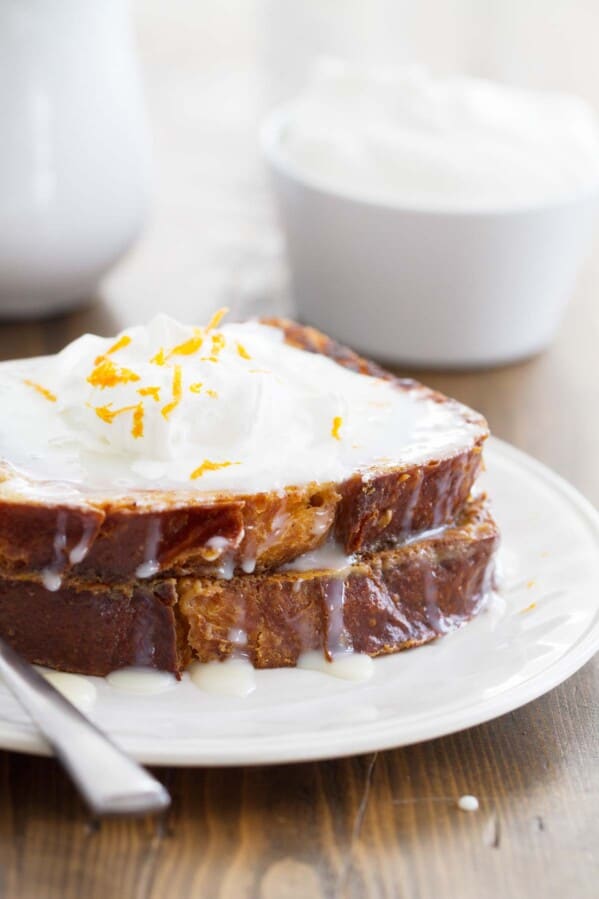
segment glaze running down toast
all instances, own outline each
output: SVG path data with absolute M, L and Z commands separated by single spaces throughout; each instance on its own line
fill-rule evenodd
M 357 555 L 343 569 L 297 570 L 238 576 L 230 580 L 211 578 L 156 579 L 146 582 L 104 586 L 70 578 L 54 593 L 35 580 L 0 578 L 0 633 L 32 662 L 71 672 L 101 675 L 129 665 L 143 665 L 180 673 L 194 657 L 204 662 L 225 659 L 242 650 L 256 668 L 294 667 L 302 653 L 310 650 L 362 652 L 377 656 L 420 645 L 455 629 L 472 618 L 483 604 L 493 580 L 493 557 L 498 541 L 497 529 L 483 499 L 468 503 L 455 525 L 395 548 Z

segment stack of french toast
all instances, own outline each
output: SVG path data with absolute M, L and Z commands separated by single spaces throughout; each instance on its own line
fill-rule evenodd
M 285 343 L 307 354 L 321 354 L 362 376 L 384 380 L 399 391 L 449 405 L 456 437 L 452 451 L 440 455 L 421 453 L 418 461 L 403 458 L 401 444 L 379 469 L 371 466 L 339 481 L 315 481 L 252 493 L 230 491 L 177 495 L 155 491 L 152 500 L 132 494 L 75 502 L 61 481 L 36 494 L 5 460 L 0 478 L 0 633 L 31 661 L 65 671 L 102 675 L 127 666 L 148 666 L 180 674 L 193 659 L 203 663 L 242 655 L 258 668 L 295 666 L 305 652 L 319 650 L 328 659 L 350 652 L 383 655 L 428 642 L 463 624 L 480 611 L 492 587 L 498 532 L 484 495 L 472 496 L 488 428 L 481 415 L 411 380 L 399 379 L 312 329 L 282 319 L 264 322 L 283 331 Z M 281 453 L 285 453 L 285 434 L 281 434 Z

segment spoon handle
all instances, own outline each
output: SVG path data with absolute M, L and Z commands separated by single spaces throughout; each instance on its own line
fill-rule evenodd
M 123 752 L 6 643 L 0 639 L 0 675 L 7 686 L 38 727 L 77 786 L 92 811 L 98 815 L 113 814 L 142 814 L 164 810 L 170 803 L 170 797 L 163 785 Z

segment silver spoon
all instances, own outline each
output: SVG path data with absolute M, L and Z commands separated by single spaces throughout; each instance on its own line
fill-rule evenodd
M 171 801 L 169 794 L 163 786 L 139 765 L 126 755 L 103 733 L 82 714 L 4 641 L 0 639 L 0 675 L 12 693 L 34 721 L 77 786 L 92 811 L 98 815 L 113 814 L 141 814 L 161 811 L 168 807 Z

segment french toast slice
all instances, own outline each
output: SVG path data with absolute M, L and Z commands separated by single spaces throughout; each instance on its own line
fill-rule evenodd
M 378 656 L 421 645 L 460 626 L 474 616 L 493 586 L 494 556 L 499 540 L 497 527 L 483 498 L 470 501 L 455 524 L 395 548 L 359 554 L 340 570 L 288 570 L 264 575 L 240 576 L 228 581 L 184 578 L 178 582 L 178 614 L 186 622 L 188 646 L 201 662 L 222 660 L 241 650 L 256 668 L 293 667 L 303 652 L 321 649 L 328 657 L 337 652 L 352 651 Z
M 376 468 L 357 472 L 342 482 L 290 485 L 279 491 L 245 494 L 192 491 L 141 491 L 125 495 L 71 494 L 68 484 L 32 485 L 22 473 L 16 475 L 8 459 L 0 465 L 0 572 L 7 578 L 30 575 L 55 590 L 63 578 L 73 577 L 89 583 L 118 583 L 149 576 L 229 577 L 236 573 L 266 572 L 310 551 L 334 536 L 348 553 L 378 550 L 417 533 L 453 521 L 464 505 L 481 466 L 481 452 L 489 431 L 484 418 L 466 407 L 411 380 L 397 378 L 315 330 L 283 319 L 266 319 L 264 323 L 282 330 L 288 344 L 308 352 L 321 354 L 354 371 L 391 382 L 398 390 L 447 407 L 459 436 L 450 452 L 429 456 L 416 463 L 403 460 L 400 446 L 395 457 Z
M 302 652 L 352 650 L 376 656 L 395 652 L 433 640 L 469 620 L 479 611 L 493 582 L 494 556 L 499 534 L 483 497 L 467 503 L 456 523 L 393 548 L 354 555 L 344 567 L 335 569 L 285 570 L 258 575 L 243 574 L 228 581 L 211 578 L 160 579 L 116 585 L 103 585 L 67 578 L 54 593 L 32 578 L 0 578 L 0 634 L 30 661 L 73 673 L 104 675 L 128 665 L 143 665 L 180 674 L 194 657 L 203 662 L 221 660 L 241 651 L 258 669 L 296 665 Z

